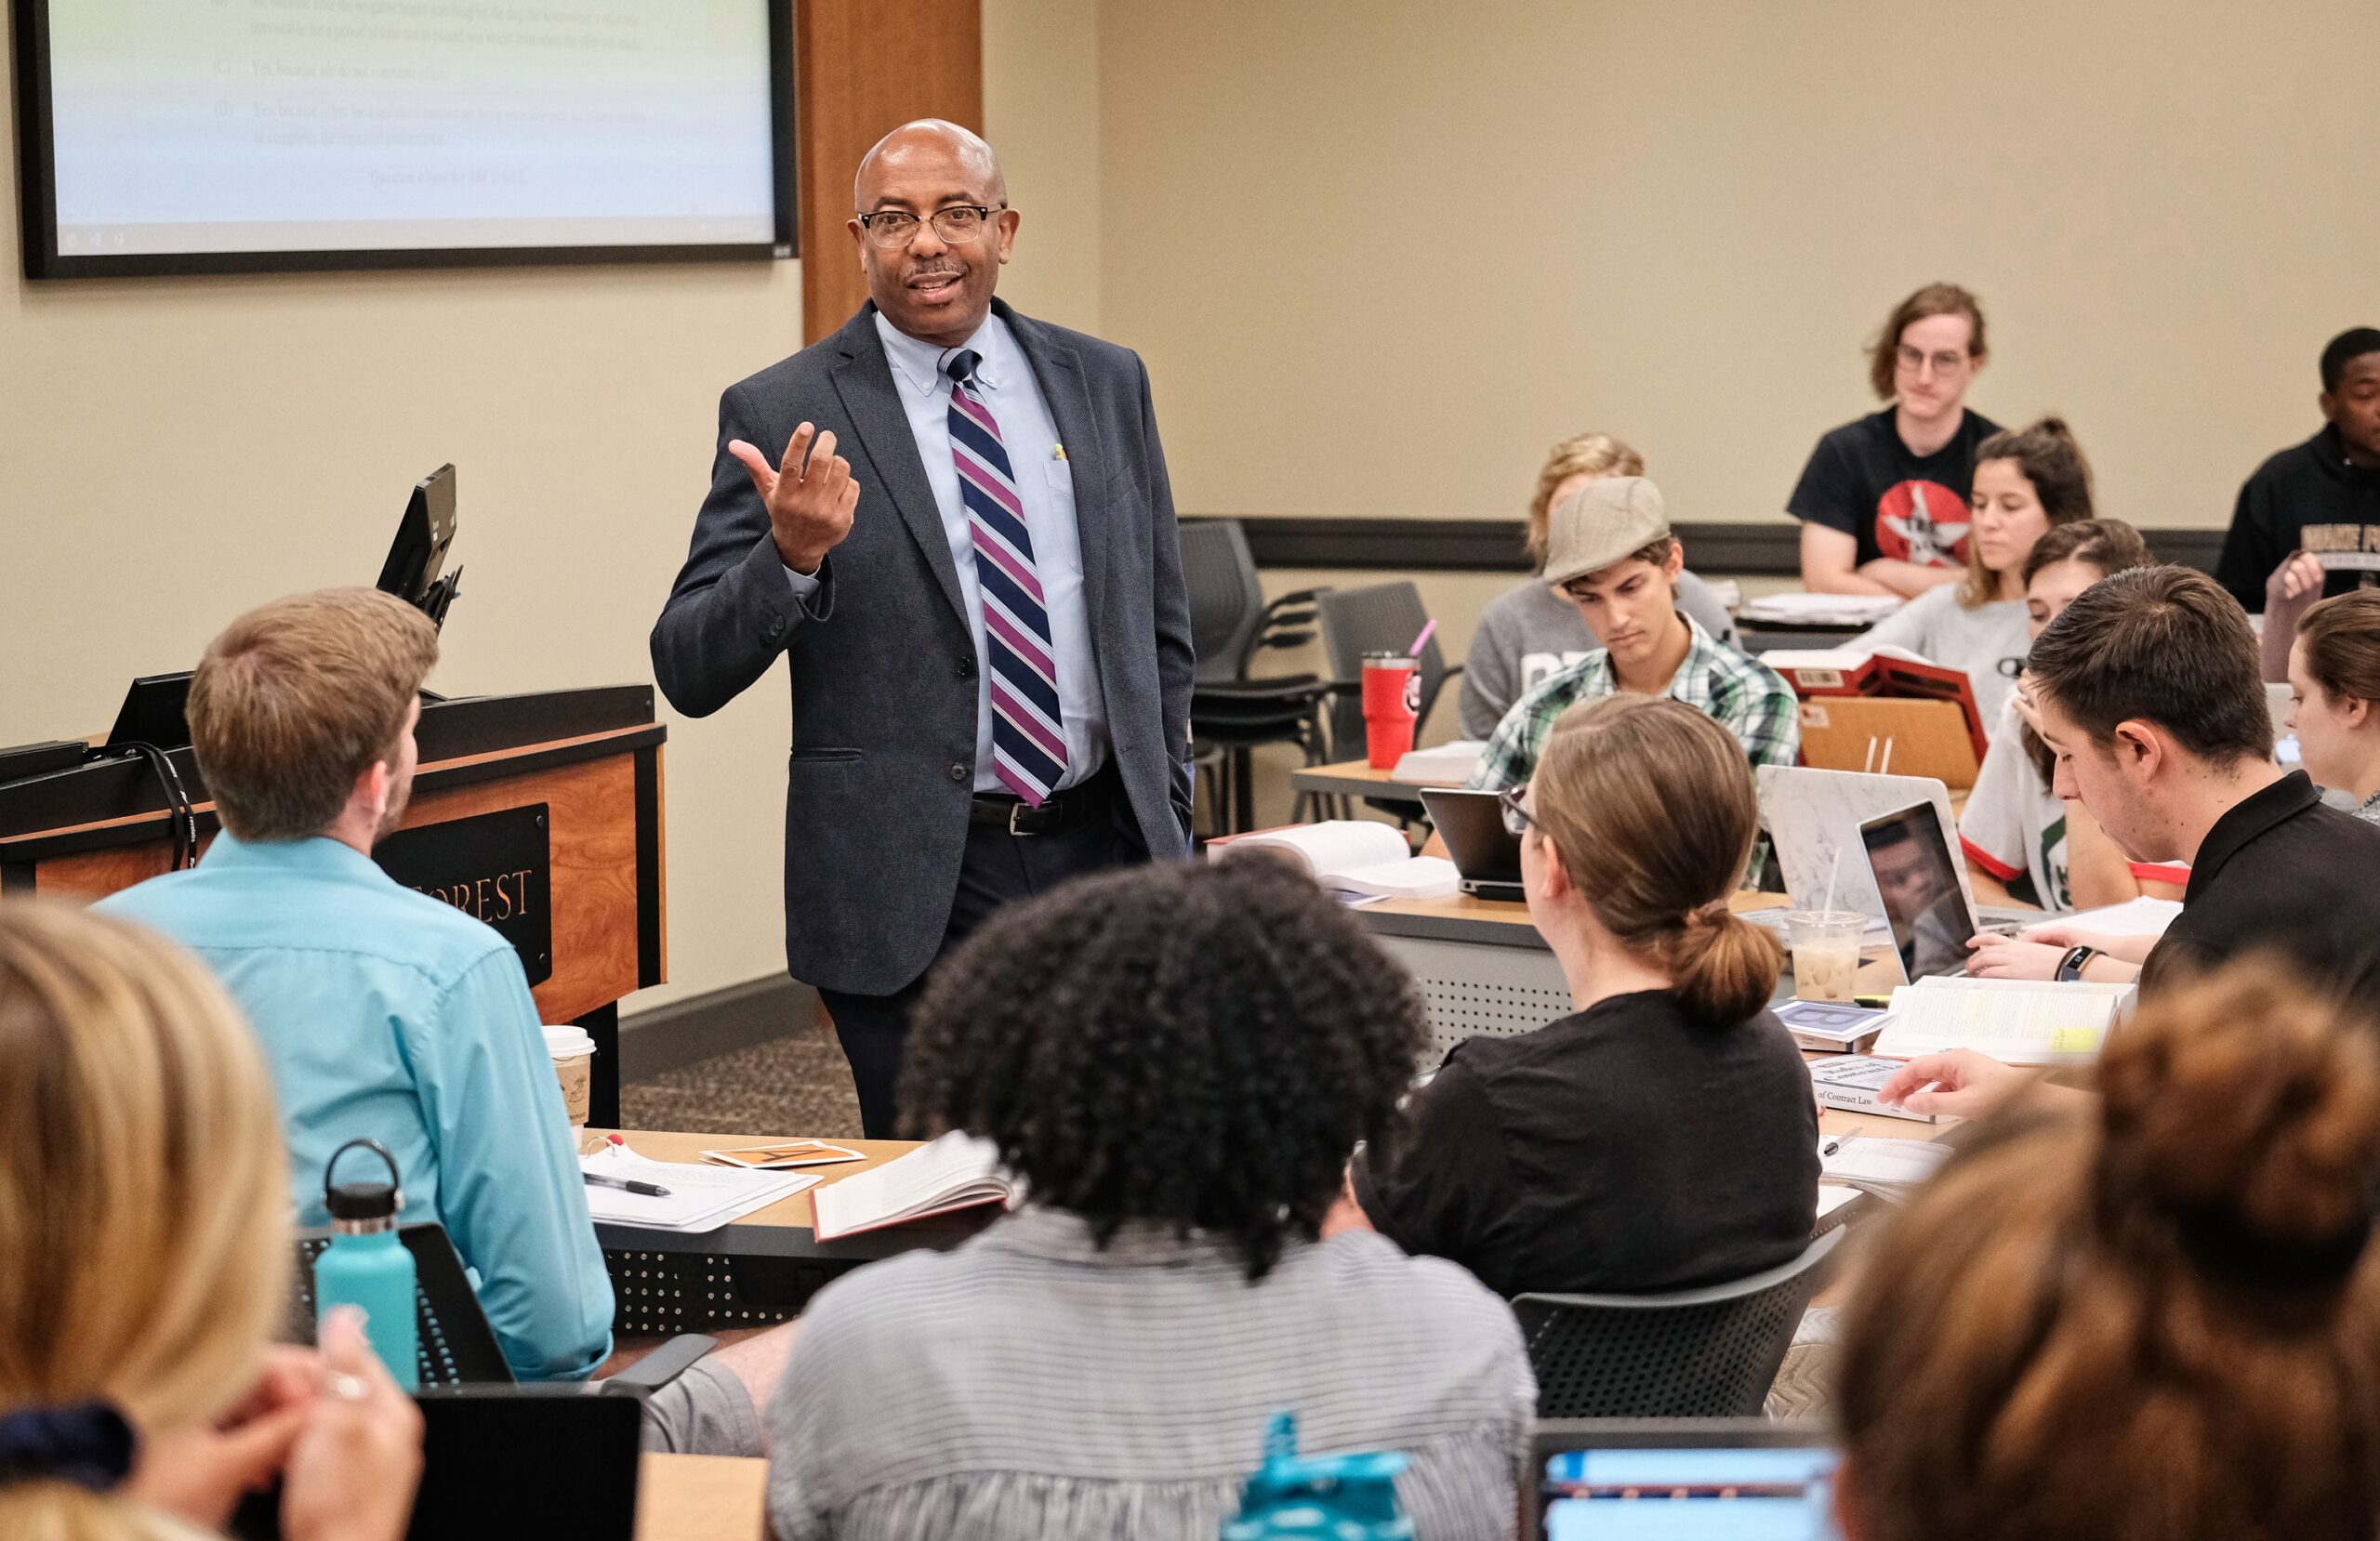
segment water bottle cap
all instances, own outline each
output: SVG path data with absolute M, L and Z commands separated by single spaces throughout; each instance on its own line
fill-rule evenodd
M 403 1205 L 398 1172 L 392 1154 L 377 1140 L 357 1138 L 337 1148 L 326 1164 L 324 1177 L 324 1205 L 333 1220 L 350 1222 L 390 1219 Z M 331 1178 L 341 1155 L 360 1147 L 377 1154 L 387 1166 L 390 1179 L 333 1183 Z

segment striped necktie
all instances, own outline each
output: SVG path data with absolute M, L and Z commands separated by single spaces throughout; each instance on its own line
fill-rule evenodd
M 962 349 L 945 365 L 953 384 L 947 424 L 963 503 L 968 514 L 983 611 L 992 711 L 995 771 L 1001 783 L 1029 805 L 1038 806 L 1054 791 L 1068 763 L 1046 603 L 1012 468 L 996 420 L 982 398 L 974 374 L 981 356 Z

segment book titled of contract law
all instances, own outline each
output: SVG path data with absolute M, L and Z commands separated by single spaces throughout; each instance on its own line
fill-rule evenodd
M 1876 1094 L 1885 1082 L 1903 1068 L 1905 1061 L 1861 1054 L 1847 1054 L 1808 1061 L 1816 1098 L 1821 1107 L 1859 1113 L 1880 1115 L 1929 1124 L 1937 1123 L 1938 1115 L 1915 1113 L 1880 1102 Z
M 1294 863 L 1327 891 L 1343 897 L 1369 900 L 1384 898 L 1422 899 L 1448 896 L 1460 890 L 1461 875 L 1452 863 L 1442 858 L 1412 856 L 1403 832 L 1395 825 L 1368 821 L 1327 821 L 1316 823 L 1286 826 L 1209 841 L 1210 860 L 1249 851 L 1262 851 Z
M 992 1203 L 1013 1207 L 1023 1197 L 1023 1183 L 999 1170 L 998 1148 L 993 1142 L 953 1131 L 882 1166 L 820 1186 L 813 1195 L 813 1234 L 823 1242 Z

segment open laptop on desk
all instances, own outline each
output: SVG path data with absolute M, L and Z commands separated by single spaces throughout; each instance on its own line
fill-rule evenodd
M 1535 1426 L 1524 1495 L 1523 1541 L 1834 1541 L 1833 1479 L 1840 1455 L 1817 1426 L 1759 1419 L 1619 1420 L 1542 1420 Z
M 1959 868 L 1932 804 L 1922 803 L 1862 821 L 1859 826 L 1861 843 L 1906 981 L 1964 974 L 1970 938 L 1986 930 L 2010 935 L 2021 925 L 2043 918 L 2038 912 L 2000 909 L 1978 912 L 1959 879 Z
M 1521 877 L 1519 839 L 1505 825 L 1498 792 L 1425 787 L 1419 792 L 1428 817 L 1443 838 L 1461 879 L 1461 891 L 1478 899 L 1517 902 L 1526 902 Z

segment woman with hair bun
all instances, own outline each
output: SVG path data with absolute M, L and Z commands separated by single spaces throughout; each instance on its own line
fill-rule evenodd
M 1888 1226 L 1863 1269 L 1845 1326 L 1838 1401 L 1844 1455 L 1836 1497 L 1847 1541 L 2368 1541 L 2380 1528 L 2380 1266 L 2370 1245 L 2372 1176 L 2380 1164 L 2380 1069 L 2370 1027 L 2305 992 L 2284 969 L 2254 958 L 2158 998 L 2103 1051 L 2096 1107 L 2074 1100 L 2002 1126 L 1941 1171 Z
M 1964 577 L 1955 584 L 1927 590 L 1857 640 L 1859 647 L 1898 646 L 1935 663 L 1967 672 L 1985 724 L 1994 723 L 2010 697 L 2030 643 L 2024 567 L 2035 545 L 2048 531 L 2094 518 L 2090 469 L 2068 425 L 2053 415 L 2019 430 L 1996 431 L 1977 446 Z
M 1517 823 L 1528 909 L 1568 981 L 1576 1013 L 1519 1037 L 1474 1037 L 1452 1049 L 1432 1083 L 1410 1099 L 1401 1160 L 1355 1164 L 1351 1191 L 1365 1221 L 1408 1249 L 1457 1260 L 1498 1293 L 1662 1290 L 1722 1282 L 1788 1260 L 1807 1244 L 1815 1214 L 1817 1116 L 1806 1070 L 1787 1031 L 1765 1009 L 1779 977 L 1780 951 L 1770 934 L 1729 914 L 1758 830 L 1753 781 L 1741 745 L 1713 719 L 1673 699 L 1617 695 L 1578 705 L 1557 718 L 1528 784 L 1505 793 L 1508 823 Z

